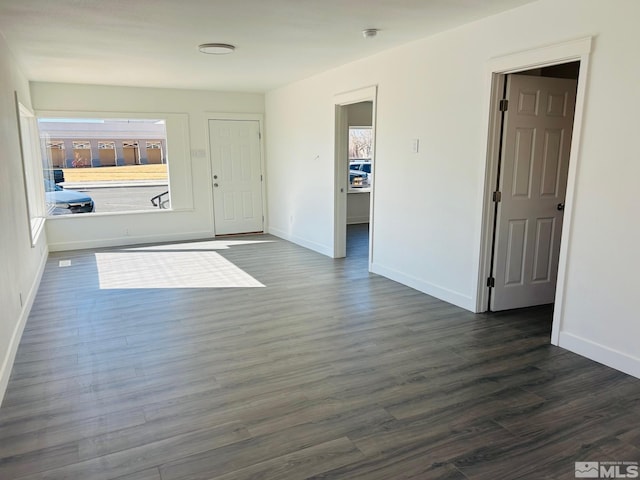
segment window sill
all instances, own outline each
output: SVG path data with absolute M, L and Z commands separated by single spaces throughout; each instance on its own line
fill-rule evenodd
M 31 247 L 34 248 L 37 244 L 43 231 L 44 231 L 45 219 L 44 217 L 36 217 L 31 219 Z
M 185 208 L 179 209 L 168 209 L 146 210 L 142 210 L 119 212 L 92 212 L 73 214 L 57 215 L 47 216 L 47 221 L 55 221 L 63 219 L 76 218 L 108 217 L 115 216 L 125 216 L 147 214 L 154 215 L 181 212 L 191 212 L 195 209 Z

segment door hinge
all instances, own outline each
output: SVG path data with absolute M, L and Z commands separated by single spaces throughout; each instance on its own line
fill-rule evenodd
M 262 137 L 261 132 L 258 132 L 259 139 L 263 138 Z
M 488 277 L 487 280 L 487 287 L 494 288 L 495 286 L 495 278 L 493 277 Z
M 263 176 L 261 173 L 260 178 L 261 183 L 263 180 Z
M 501 201 L 501 192 L 499 191 L 494 191 L 492 197 L 493 202 L 498 203 Z
M 509 103 L 507 99 L 501 99 L 499 103 L 499 111 L 504 112 L 506 112 L 508 109 L 508 103 Z

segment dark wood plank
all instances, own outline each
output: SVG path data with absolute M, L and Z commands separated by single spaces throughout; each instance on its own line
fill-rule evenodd
M 361 460 L 364 456 L 347 438 L 343 437 L 310 447 L 301 449 L 286 455 L 249 466 L 215 478 L 215 480 L 250 480 L 258 478 L 262 480 L 291 480 L 311 477 L 316 474 L 323 473 L 329 469 L 336 468 Z
M 41 479 L 59 479 L 63 478 L 71 480 L 94 479 L 111 479 L 150 469 L 164 462 L 216 448 L 223 445 L 232 444 L 248 437 L 246 430 L 239 424 L 225 424 L 218 427 L 195 430 L 185 434 L 173 436 L 169 438 L 117 451 L 113 453 L 73 463 L 69 462 L 67 465 L 41 473 L 19 477 L 30 480 Z
M 291 454 L 302 449 L 322 444 L 390 420 L 390 415 L 380 408 L 375 407 L 340 412 L 318 421 L 305 423 L 264 435 L 254 436 L 241 442 L 216 449 L 195 454 L 160 466 L 160 470 L 163 480 L 187 480 L 213 478 L 262 462 Z

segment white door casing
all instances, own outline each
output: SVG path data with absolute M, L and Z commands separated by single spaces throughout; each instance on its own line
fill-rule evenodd
M 261 166 L 260 123 L 255 120 L 209 120 L 209 136 L 212 171 L 215 235 L 262 232 L 264 228 L 263 221 L 262 177 Z
M 495 284 L 491 298 L 491 310 L 495 311 L 554 303 L 563 218 L 577 85 L 577 80 L 518 75 L 508 75 L 507 82 L 508 109 L 505 115 L 499 188 L 501 199 L 498 203 L 493 271 Z
M 347 106 L 353 104 L 368 101 L 372 101 L 372 124 L 373 136 L 372 163 L 375 163 L 376 150 L 375 146 L 377 109 L 377 86 L 373 85 L 335 95 L 333 100 L 335 133 L 334 142 L 334 232 L 333 258 L 342 258 L 346 256 L 347 189 L 349 176 L 347 166 L 348 150 L 348 133 Z M 371 271 L 374 255 L 375 209 L 375 169 L 372 173 L 372 182 L 374 186 L 371 190 L 370 197 L 369 258 L 369 270 Z

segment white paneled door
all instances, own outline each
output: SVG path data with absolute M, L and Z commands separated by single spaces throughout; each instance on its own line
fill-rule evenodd
M 260 137 L 259 121 L 251 120 L 209 120 L 209 132 L 212 169 L 215 233 L 217 235 L 257 232 L 263 232 L 263 206 Z
M 495 311 L 554 303 L 560 245 L 577 84 L 577 80 L 518 75 L 508 75 L 507 80 L 507 96 L 508 104 L 503 126 L 502 156 L 499 186 L 500 198 L 498 202 L 493 272 L 494 284 L 491 299 L 491 309 Z

